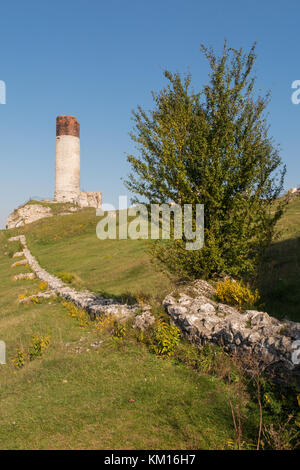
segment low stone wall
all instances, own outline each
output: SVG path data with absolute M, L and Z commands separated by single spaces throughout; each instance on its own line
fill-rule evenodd
M 241 355 L 246 362 L 248 358 L 255 357 L 259 361 L 260 367 L 271 373 L 275 374 L 276 378 L 284 381 L 295 377 L 300 383 L 300 324 L 288 320 L 280 321 L 263 312 L 249 310 L 242 312 L 236 308 L 214 301 L 209 297 L 215 293 L 213 287 L 204 281 L 196 281 L 193 286 L 189 288 L 189 293 L 182 292 L 176 295 L 169 294 L 162 303 L 174 322 L 189 339 L 197 344 L 202 345 L 208 342 L 223 346 L 231 354 L 235 353 Z
M 132 305 L 124 304 L 114 299 L 107 299 L 101 296 L 98 296 L 88 291 L 78 291 L 68 286 L 60 279 L 50 274 L 44 269 L 40 265 L 27 247 L 26 238 L 23 234 L 19 236 L 10 238 L 10 241 L 20 241 L 23 247 L 23 254 L 29 265 L 37 278 L 48 283 L 49 289 L 66 300 L 72 302 L 79 307 L 87 311 L 93 319 L 102 314 L 113 314 L 119 319 L 123 321 L 138 314 L 145 314 L 143 318 L 149 316 L 150 308 L 149 306 L 142 307 L 138 304 Z
M 180 293 L 168 295 L 163 301 L 163 305 L 173 321 L 189 339 L 200 346 L 208 342 L 223 346 L 225 350 L 232 354 L 236 354 L 245 360 L 255 357 L 261 368 L 273 374 L 276 379 L 284 382 L 295 379 L 300 383 L 300 323 L 293 322 L 288 320 L 280 321 L 270 316 L 265 312 L 250 310 L 244 312 L 234 307 L 217 302 L 211 298 L 215 295 L 215 290 L 210 284 L 202 280 L 198 280 Z M 25 235 L 10 238 L 10 241 L 20 241 L 23 246 L 23 254 L 28 264 L 37 278 L 48 283 L 49 290 L 87 311 L 93 319 L 102 314 L 113 314 L 122 321 L 135 317 L 134 326 L 143 330 L 151 325 L 155 320 L 151 313 L 151 306 L 145 306 L 124 304 L 114 299 L 107 299 L 87 291 L 77 291 L 63 283 L 60 279 L 50 274 L 41 267 L 28 248 Z

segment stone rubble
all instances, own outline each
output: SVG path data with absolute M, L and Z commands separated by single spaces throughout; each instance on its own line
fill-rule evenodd
M 151 307 L 147 308 L 145 308 L 143 312 L 139 315 L 137 315 L 135 321 L 134 328 L 141 329 L 139 330 L 144 331 L 154 324 L 155 320 L 155 319 L 151 313 Z
M 57 297 L 55 293 L 50 291 L 45 291 L 47 292 L 40 292 L 36 294 L 28 296 L 19 300 L 19 301 L 20 304 L 24 303 L 28 303 L 32 300 L 37 299 L 35 298 L 44 299 L 49 299 Z
M 25 259 L 23 260 L 21 260 L 16 262 L 11 265 L 11 269 L 12 268 L 25 265 L 27 264 L 27 260 Z
M 199 291 L 195 297 L 182 293 L 169 295 L 163 300 L 163 305 L 173 321 L 189 339 L 199 345 L 209 342 L 223 346 L 227 352 L 245 357 L 256 357 L 260 364 L 278 377 L 296 377 L 300 380 L 300 324 L 288 320 L 280 321 L 270 316 L 265 312 L 250 310 L 243 312 L 237 308 L 213 301 L 207 293 L 213 294 L 213 287 L 204 281 L 196 281 L 193 286 L 194 291 Z
M 20 273 L 20 274 L 13 276 L 13 281 L 24 280 L 34 280 L 36 277 L 34 273 Z
M 24 256 L 24 252 L 22 251 L 20 252 L 18 252 L 14 253 L 13 258 L 23 257 Z

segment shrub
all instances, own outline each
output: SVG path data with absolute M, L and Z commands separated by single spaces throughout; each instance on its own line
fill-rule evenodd
M 15 357 L 12 362 L 13 362 L 16 368 L 20 368 L 24 367 L 26 360 L 26 354 L 24 350 L 22 349 L 18 349 Z
M 50 336 L 47 335 L 43 336 L 37 335 L 33 335 L 31 345 L 29 349 L 29 356 L 30 360 L 32 360 L 38 357 L 42 356 L 43 352 L 49 347 L 50 343 Z
M 233 382 L 237 382 L 237 371 L 229 355 L 219 346 L 207 343 L 200 347 L 192 343 L 191 343 L 182 340 L 176 349 L 175 358 L 178 362 L 185 364 L 198 372 L 212 375 L 227 381 Z
M 71 284 L 75 277 L 73 274 L 65 272 L 60 272 L 56 275 L 65 283 Z
M 155 353 L 161 356 L 169 356 L 173 355 L 180 340 L 180 330 L 175 326 L 167 323 L 160 319 L 157 322 L 155 327 L 153 331 L 152 342 L 152 348 Z
M 106 333 L 104 332 L 112 333 L 114 328 L 114 324 L 116 320 L 116 318 L 113 314 L 109 314 L 107 315 L 103 314 L 95 320 L 95 327 L 97 331 L 101 334 Z
M 113 326 L 113 337 L 115 340 L 119 340 L 124 338 L 126 335 L 126 326 L 117 320 L 115 320 Z
M 65 301 L 61 303 L 67 310 L 71 317 L 77 319 L 79 323 L 79 325 L 82 329 L 88 325 L 89 318 L 87 312 L 83 309 L 78 308 L 76 305 L 71 302 Z
M 26 294 L 26 293 L 24 294 L 19 294 L 18 297 L 18 301 L 20 302 L 27 298 L 29 295 L 30 294 Z
M 40 282 L 39 286 L 39 290 L 42 292 L 44 292 L 48 290 L 48 283 L 45 281 L 41 281 L 43 282 Z
M 263 434 L 270 449 L 275 450 L 288 450 L 299 449 L 300 445 L 299 438 L 299 427 L 293 423 L 293 417 L 291 414 L 284 423 L 277 424 L 272 423 L 264 426 L 264 430 Z
M 44 299 L 40 297 L 39 297 L 36 295 L 32 296 L 29 300 L 28 298 L 28 301 L 34 304 L 38 304 L 42 303 Z
M 259 295 L 258 290 L 252 291 L 249 286 L 245 285 L 241 282 L 231 280 L 230 278 L 226 280 L 218 283 L 216 287 L 216 294 L 219 300 L 224 303 L 241 307 L 251 307 L 255 305 L 259 299 Z
M 208 83 L 194 92 L 191 84 L 192 78 L 190 74 L 183 77 L 179 73 L 163 72 L 168 83 L 159 93 L 153 93 L 153 107 L 149 112 L 140 106 L 133 113 L 134 127 L 130 135 L 136 146 L 135 154 L 126 155 L 132 171 L 125 181 L 125 186 L 134 195 L 132 202 L 137 203 L 162 204 L 171 201 L 181 206 L 188 204 L 193 205 L 193 217 L 196 216 L 196 204 L 203 204 L 205 209 L 204 245 L 202 249 L 186 250 L 187 236 L 172 237 L 169 243 L 157 242 L 157 256 L 172 271 L 180 275 L 194 278 L 210 277 L 214 274 L 226 273 L 236 276 L 254 272 L 265 248 L 274 239 L 275 227 L 287 202 L 287 198 L 277 199 L 283 187 L 285 171 L 279 149 L 270 135 L 265 113 L 271 95 L 258 95 L 254 85 L 256 80 L 254 68 L 256 58 L 255 43 L 248 53 L 229 47 L 225 40 L 222 54 L 218 56 L 213 50 L 202 45 L 201 50 L 208 62 L 210 70 Z M 195 230 L 195 221 L 191 230 Z
M 126 335 L 127 331 L 126 326 L 117 319 L 115 315 L 111 314 L 106 315 L 104 314 L 97 318 L 95 322 L 95 327 L 97 331 L 101 334 L 106 333 L 108 333 L 112 335 L 114 340 L 119 340 L 123 339 Z

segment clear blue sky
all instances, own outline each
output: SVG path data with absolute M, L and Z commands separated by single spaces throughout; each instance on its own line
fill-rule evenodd
M 208 68 L 199 51 L 200 43 L 211 45 L 219 52 L 226 36 L 231 46 L 249 48 L 253 41 L 258 40 L 256 71 L 259 79 L 258 84 L 263 90 L 272 89 L 272 102 L 269 108 L 271 131 L 275 139 L 282 147 L 282 157 L 288 168 L 286 188 L 300 185 L 300 105 L 291 104 L 291 83 L 300 78 L 299 33 L 300 7 L 299 1 L 237 0 L 220 1 L 184 0 L 79 0 L 17 1 L 1 2 L 0 21 L 0 45 L 1 49 L 0 78 L 7 84 L 7 105 L 0 105 L 0 132 L 1 184 L 0 227 L 2 227 L 9 212 L 30 197 L 53 197 L 55 162 L 55 119 L 58 114 L 74 114 L 81 122 L 81 168 L 82 190 L 102 190 L 105 203 L 116 203 L 119 194 L 127 194 L 120 180 L 129 170 L 125 155 L 133 149 L 128 133 L 132 127 L 131 112 L 139 103 L 149 109 L 152 105 L 151 90 L 159 90 L 166 84 L 162 74 L 164 69 L 185 72 L 190 67 L 195 88 L 206 82 Z

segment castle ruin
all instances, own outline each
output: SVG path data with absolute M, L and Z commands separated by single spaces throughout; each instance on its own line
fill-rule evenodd
M 56 123 L 56 175 L 54 200 L 57 202 L 68 202 L 76 204 L 82 207 L 93 207 L 97 208 L 101 206 L 102 197 L 101 192 L 80 192 L 80 125 L 76 117 L 67 115 L 57 116 Z
M 61 115 L 56 118 L 56 163 L 55 186 L 54 201 L 45 200 L 29 201 L 15 210 L 7 219 L 6 228 L 15 228 L 23 226 L 43 218 L 53 216 L 52 205 L 55 203 L 69 203 L 73 205 L 62 210 L 61 215 L 65 215 L 70 214 L 85 207 L 100 208 L 102 201 L 102 192 L 82 192 L 80 189 L 80 125 L 76 117 L 67 115 Z

